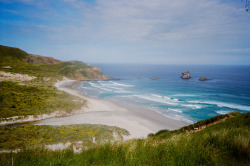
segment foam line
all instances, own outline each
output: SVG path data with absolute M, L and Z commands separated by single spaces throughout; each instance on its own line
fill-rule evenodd
M 123 84 L 114 82 L 113 83 L 112 81 L 113 85 L 118 86 L 130 87 L 134 87 L 134 85 Z
M 151 95 L 147 96 L 148 95 L 134 95 L 132 96 L 147 100 L 160 103 L 171 105 L 177 105 L 175 102 L 171 102 L 166 100 L 166 99 L 158 97 L 155 97 Z

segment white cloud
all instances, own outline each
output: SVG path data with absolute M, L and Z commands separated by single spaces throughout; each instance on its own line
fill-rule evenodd
M 35 17 L 42 21 L 38 23 L 34 22 L 27 24 L 23 23 L 19 28 L 28 35 L 29 33 L 35 38 L 37 34 L 47 42 L 61 45 L 62 50 L 57 53 L 65 56 L 65 52 L 86 52 L 85 57 L 93 61 L 93 59 L 103 60 L 102 54 L 106 56 L 105 60 L 112 59 L 116 56 L 131 60 L 135 57 L 143 54 L 152 59 L 156 58 L 163 59 L 167 59 L 164 57 L 173 57 L 180 58 L 185 55 L 197 56 L 201 54 L 206 55 L 212 54 L 216 52 L 223 53 L 217 50 L 231 50 L 227 52 L 240 52 L 245 53 L 248 51 L 236 50 L 232 51 L 230 48 L 240 48 L 239 44 L 250 37 L 249 27 L 250 27 L 249 17 L 244 10 L 218 0 L 133 0 L 96 0 L 94 4 L 88 1 L 76 0 L 56 0 L 52 1 L 46 0 L 13 0 L 16 2 L 32 5 L 40 4 L 43 9 L 31 9 L 23 14 L 26 17 Z M 249 50 L 249 46 L 245 45 L 241 47 Z M 64 51 L 67 49 L 71 51 Z M 86 56 L 92 56 L 91 58 Z
M 63 0 L 66 2 L 79 9 L 81 13 L 78 17 L 78 21 L 77 28 L 81 33 L 87 30 L 85 35 L 89 37 L 101 37 L 110 40 L 139 41 L 150 40 L 172 40 L 187 39 L 217 36 L 218 35 L 228 35 L 235 33 L 235 29 L 240 29 L 238 22 L 242 20 L 231 16 L 236 15 L 240 16 L 239 11 L 231 6 L 222 4 L 215 0 L 210 1 L 204 0 L 188 0 L 190 1 L 176 0 L 175 1 L 169 0 L 161 1 L 163 0 L 129 0 L 131 1 L 123 0 L 118 1 L 116 0 L 99 0 L 96 2 L 96 6 L 91 6 L 91 8 L 86 9 L 86 4 L 81 1 L 73 0 Z
M 241 49 L 243 48 L 240 48 L 236 49 L 231 49 L 221 50 L 218 51 L 222 52 L 227 52 L 240 53 L 250 53 L 250 48 L 247 48 L 243 49 L 245 48 Z

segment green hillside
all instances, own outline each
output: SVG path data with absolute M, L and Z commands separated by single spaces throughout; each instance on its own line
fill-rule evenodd
M 36 55 L 31 55 L 18 48 L 9 47 L 0 45 L 0 117 L 0 122 L 6 120 L 13 120 L 8 117 L 19 116 L 35 115 L 48 114 L 60 110 L 61 112 L 70 113 L 74 110 L 78 110 L 85 104 L 84 100 L 61 91 L 58 91 L 53 85 L 56 81 L 61 80 L 65 77 L 77 80 L 96 80 L 109 79 L 109 76 L 103 74 L 99 68 L 79 61 L 70 61 L 64 62 L 53 58 Z M 14 78 L 5 76 L 4 73 L 19 74 L 24 74 L 28 76 L 34 76 L 35 78 L 31 80 L 20 80 L 19 76 L 15 76 Z
M 41 78 L 47 77 L 51 77 L 51 79 L 61 79 L 65 77 L 72 79 L 81 80 L 97 80 L 104 79 L 102 80 L 109 79 L 109 77 L 103 74 L 100 69 L 95 66 L 92 66 L 83 62 L 77 61 L 67 61 L 63 62 L 50 57 L 38 56 L 31 55 L 23 51 L 18 48 L 9 47 L 0 45 L 0 70 L 2 71 L 15 73 L 26 74 L 34 76 Z M 6 68 L 7 65 L 11 68 Z
M 151 135 L 148 139 L 136 139 L 123 142 L 112 142 L 90 146 L 88 149 L 84 150 L 79 154 L 73 152 L 72 147 L 70 147 L 66 150 L 58 151 L 51 151 L 43 148 L 29 149 L 24 150 L 18 153 L 2 153 L 0 156 L 3 165 L 11 165 L 12 157 L 15 165 L 75 165 L 73 166 L 81 165 L 189 165 L 244 165 L 249 165 L 250 159 L 250 113 L 241 114 L 239 113 L 233 113 L 227 115 L 208 120 L 210 123 L 205 124 L 204 121 L 200 122 L 206 125 L 204 129 L 196 131 L 190 128 L 186 130 L 164 131 L 155 135 Z M 4 133 L 10 129 L 3 129 Z M 20 130 L 16 128 L 11 131 L 14 132 L 13 130 Z M 20 134 L 19 138 L 23 138 Z M 10 139 L 4 138 L 10 141 Z
M 0 122 L 4 120 L 9 117 L 18 116 L 36 115 L 47 114 L 51 113 L 58 110 L 68 113 L 75 109 L 79 109 L 86 103 L 82 99 L 68 94 L 64 92 L 56 90 L 53 86 L 46 85 L 42 86 L 38 85 L 19 85 L 17 82 L 3 81 L 0 84 Z M 11 120 L 13 119 L 8 119 Z

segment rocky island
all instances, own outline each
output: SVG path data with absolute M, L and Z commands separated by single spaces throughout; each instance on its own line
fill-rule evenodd
M 190 79 L 191 77 L 191 76 L 188 70 L 187 69 L 184 73 L 183 71 L 181 78 L 184 79 Z
M 204 77 L 202 77 L 198 80 L 203 81 L 211 80 L 212 79 L 208 79 Z

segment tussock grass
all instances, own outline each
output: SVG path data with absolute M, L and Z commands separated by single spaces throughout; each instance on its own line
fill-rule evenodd
M 135 139 L 124 142 L 110 142 L 102 144 L 97 144 L 79 154 L 74 154 L 70 148 L 66 150 L 54 152 L 42 149 L 37 149 L 29 150 L 15 154 L 0 154 L 2 160 L 7 166 L 13 156 L 16 165 L 33 165 L 31 164 L 39 165 L 238 165 L 248 165 L 250 160 L 249 144 L 250 140 L 249 129 L 250 113 L 245 114 L 238 114 L 221 123 L 209 126 L 203 130 L 195 133 L 185 132 L 175 132 L 171 135 L 167 135 L 167 137 L 152 136 L 147 139 Z
M 39 64 L 27 63 L 23 60 L 28 58 L 29 54 L 22 50 L 17 48 L 9 47 L 0 45 L 0 70 L 13 73 L 26 74 L 37 77 L 37 78 L 30 81 L 22 82 L 22 86 L 16 83 L 6 82 L 0 82 L 0 121 L 7 120 L 3 118 L 15 116 L 20 116 L 46 114 L 56 111 L 60 111 L 69 113 L 73 110 L 79 109 L 86 103 L 81 99 L 57 90 L 53 85 L 56 81 L 61 80 L 65 77 L 73 79 L 90 79 L 104 79 L 109 77 L 105 75 L 99 70 L 96 70 L 94 66 L 89 65 L 83 62 L 77 61 L 60 62 L 51 64 L 44 63 L 41 60 L 37 59 L 41 63 Z M 7 69 L 6 66 L 10 66 Z
M 5 120 L 4 118 L 15 116 L 35 115 L 46 114 L 56 111 L 63 111 L 69 113 L 73 110 L 79 110 L 82 106 L 86 104 L 84 100 L 61 91 L 56 90 L 53 86 L 48 86 L 40 87 L 42 86 L 19 85 L 17 82 L 3 81 L 0 84 L 0 114 L 1 120 Z
M 82 146 L 86 147 L 90 147 L 96 144 L 115 140 L 113 133 L 114 132 L 119 135 L 122 140 L 123 135 L 129 135 L 128 131 L 115 127 L 108 126 L 102 125 L 78 125 L 56 126 L 50 126 L 24 125 L 14 127 L 0 127 L 0 150 L 7 150 L 24 149 L 41 148 L 45 145 L 61 143 L 74 142 L 83 141 Z M 95 142 L 93 142 L 93 138 L 95 138 Z

